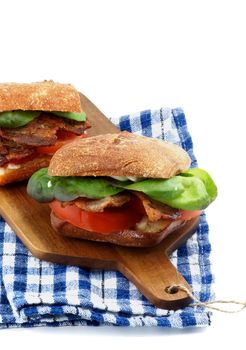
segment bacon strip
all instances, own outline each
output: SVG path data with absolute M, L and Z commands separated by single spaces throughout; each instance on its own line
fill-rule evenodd
M 78 122 L 54 116 L 50 116 L 48 113 L 42 113 L 39 117 L 34 119 L 33 121 L 26 125 L 22 127 L 10 129 L 8 128 L 0 128 L 0 136 L 4 139 L 11 140 L 19 144 L 27 145 L 32 146 L 49 146 L 54 145 L 57 139 L 57 133 L 59 130 L 63 130 L 71 132 L 77 135 L 83 134 L 84 130 L 89 127 L 88 122 Z
M 27 146 L 18 144 L 14 141 L 2 139 L 0 136 L 0 166 L 1 166 L 13 160 L 20 160 L 35 154 L 36 150 Z
M 156 201 L 152 200 L 142 193 L 133 191 L 135 192 L 126 192 L 118 194 L 113 196 L 109 196 L 102 199 L 90 199 L 82 197 L 70 202 L 63 203 L 64 206 L 75 204 L 78 207 L 84 210 L 91 212 L 103 212 L 105 208 L 112 207 L 120 207 L 130 200 L 134 195 L 138 197 L 142 204 L 146 212 L 146 217 L 149 222 L 161 222 L 164 220 L 176 220 L 180 215 L 180 210 L 172 208 L 166 205 Z
M 54 116 L 47 113 L 42 113 L 40 116 L 25 126 L 11 129 L 9 128 L 0 128 L 0 166 L 5 164 L 14 160 L 20 160 L 30 156 L 34 155 L 36 151 L 36 147 L 43 146 L 51 146 L 55 144 L 57 140 L 60 131 L 66 131 L 74 133 L 76 135 L 82 135 L 86 129 L 90 127 L 88 122 L 78 122 Z
M 129 194 L 116 194 L 118 195 L 110 196 L 106 197 L 102 199 L 93 199 L 83 198 L 81 197 L 73 201 L 63 203 L 64 206 L 74 204 L 81 209 L 85 210 L 89 212 L 103 212 L 105 208 L 110 207 L 119 207 L 131 200 L 131 195 Z
M 153 222 L 157 221 L 161 219 L 175 220 L 176 219 L 180 216 L 180 212 L 178 209 L 172 208 L 167 205 L 161 203 L 157 201 L 151 199 L 144 194 L 145 193 L 135 191 L 134 194 L 135 195 L 140 199 L 143 205 L 149 220 L 149 221 Z

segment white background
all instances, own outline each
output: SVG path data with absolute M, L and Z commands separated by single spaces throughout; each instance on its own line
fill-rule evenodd
M 11 1 L 0 1 L 0 81 L 27 82 L 49 79 L 72 83 L 98 106 L 106 116 L 112 117 L 149 108 L 170 107 L 184 107 L 200 166 L 208 170 L 217 182 L 219 193 L 218 199 L 207 211 L 210 228 L 210 238 L 213 248 L 212 263 L 216 279 L 215 290 L 218 298 L 246 300 L 245 249 L 245 200 L 246 192 L 244 171 L 245 165 L 245 124 L 246 116 L 245 105 L 246 61 L 245 40 L 246 26 L 244 1 L 189 1 L 126 0 L 122 1 L 78 1 L 74 0 L 66 1 Z M 246 310 L 240 314 L 231 315 L 215 313 L 212 320 L 212 326 L 206 329 L 174 330 L 140 328 L 136 329 L 104 328 L 17 329 L 0 331 L 1 348 L 5 343 L 14 348 L 36 349 L 54 346 L 59 350 L 73 346 L 82 348 L 97 346 L 104 349 L 128 346 L 146 348 L 152 347 L 193 348 L 207 349 L 215 343 L 221 347 L 239 344 L 245 336 Z M 237 348 L 245 348 L 243 344 Z

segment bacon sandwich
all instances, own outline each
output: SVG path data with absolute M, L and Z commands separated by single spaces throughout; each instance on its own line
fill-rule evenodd
M 28 194 L 41 203 L 48 202 L 51 208 L 51 224 L 59 234 L 82 239 L 107 242 L 125 246 L 147 247 L 155 245 L 169 234 L 182 226 L 190 220 L 196 217 L 216 198 L 217 190 L 215 183 L 207 172 L 198 168 L 189 168 L 191 160 L 188 154 L 179 146 L 159 140 L 124 132 L 117 134 L 107 134 L 76 140 L 64 146 L 55 153 L 51 160 L 49 167 L 37 171 L 29 180 L 27 188 Z
M 4 185 L 12 182 L 19 181 L 29 178 L 34 172 L 41 168 L 48 166 L 52 155 L 63 145 L 79 137 L 83 137 L 85 130 L 90 126 L 86 120 L 86 116 L 81 107 L 80 98 L 79 94 L 72 85 L 56 83 L 52 81 L 45 81 L 36 83 L 24 84 L 8 83 L 0 84 L 0 185 Z

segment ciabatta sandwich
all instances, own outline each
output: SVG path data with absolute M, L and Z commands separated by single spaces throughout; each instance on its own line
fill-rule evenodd
M 200 169 L 189 169 L 190 163 L 189 155 L 181 148 L 170 143 L 125 132 L 117 134 L 106 134 L 75 141 L 59 149 L 52 158 L 49 167 L 38 171 L 29 180 L 27 190 L 29 195 L 40 202 L 49 202 L 51 209 L 51 224 L 58 233 L 66 236 L 98 241 L 109 242 L 120 245 L 144 247 L 156 245 L 167 235 L 183 225 L 189 220 L 195 217 L 214 200 L 217 194 L 216 186 L 208 173 Z
M 88 128 L 88 124 L 85 113 L 82 111 L 79 94 L 72 85 L 55 83 L 51 81 L 38 82 L 40 83 L 22 84 L 10 83 L 0 84 L 0 185 L 4 185 L 8 183 L 18 181 L 29 178 L 35 171 L 43 167 L 48 166 L 51 157 L 59 147 L 79 136 L 84 134 L 84 130 Z

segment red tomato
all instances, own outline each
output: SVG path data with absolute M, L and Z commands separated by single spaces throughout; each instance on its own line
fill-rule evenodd
M 180 215 L 177 220 L 189 220 L 193 218 L 198 217 L 201 213 L 201 211 L 200 210 L 192 211 L 184 210 L 180 210 L 181 217 Z
M 90 231 L 99 232 L 105 234 L 110 233 L 116 231 L 127 229 L 135 225 L 143 216 L 145 212 L 142 205 L 140 201 L 136 198 L 131 200 L 120 208 L 107 208 L 102 212 L 88 212 L 79 208 L 75 205 L 68 205 L 65 207 L 63 207 L 61 202 L 54 200 L 51 204 L 50 202 L 50 207 L 57 217 L 66 221 L 77 227 Z
M 66 144 L 77 139 L 87 137 L 86 133 L 79 136 L 78 136 L 73 133 L 64 131 L 60 131 L 59 134 L 59 136 L 55 144 L 51 146 L 47 146 L 39 147 L 37 148 L 37 152 L 40 154 L 53 154 L 60 148 Z

